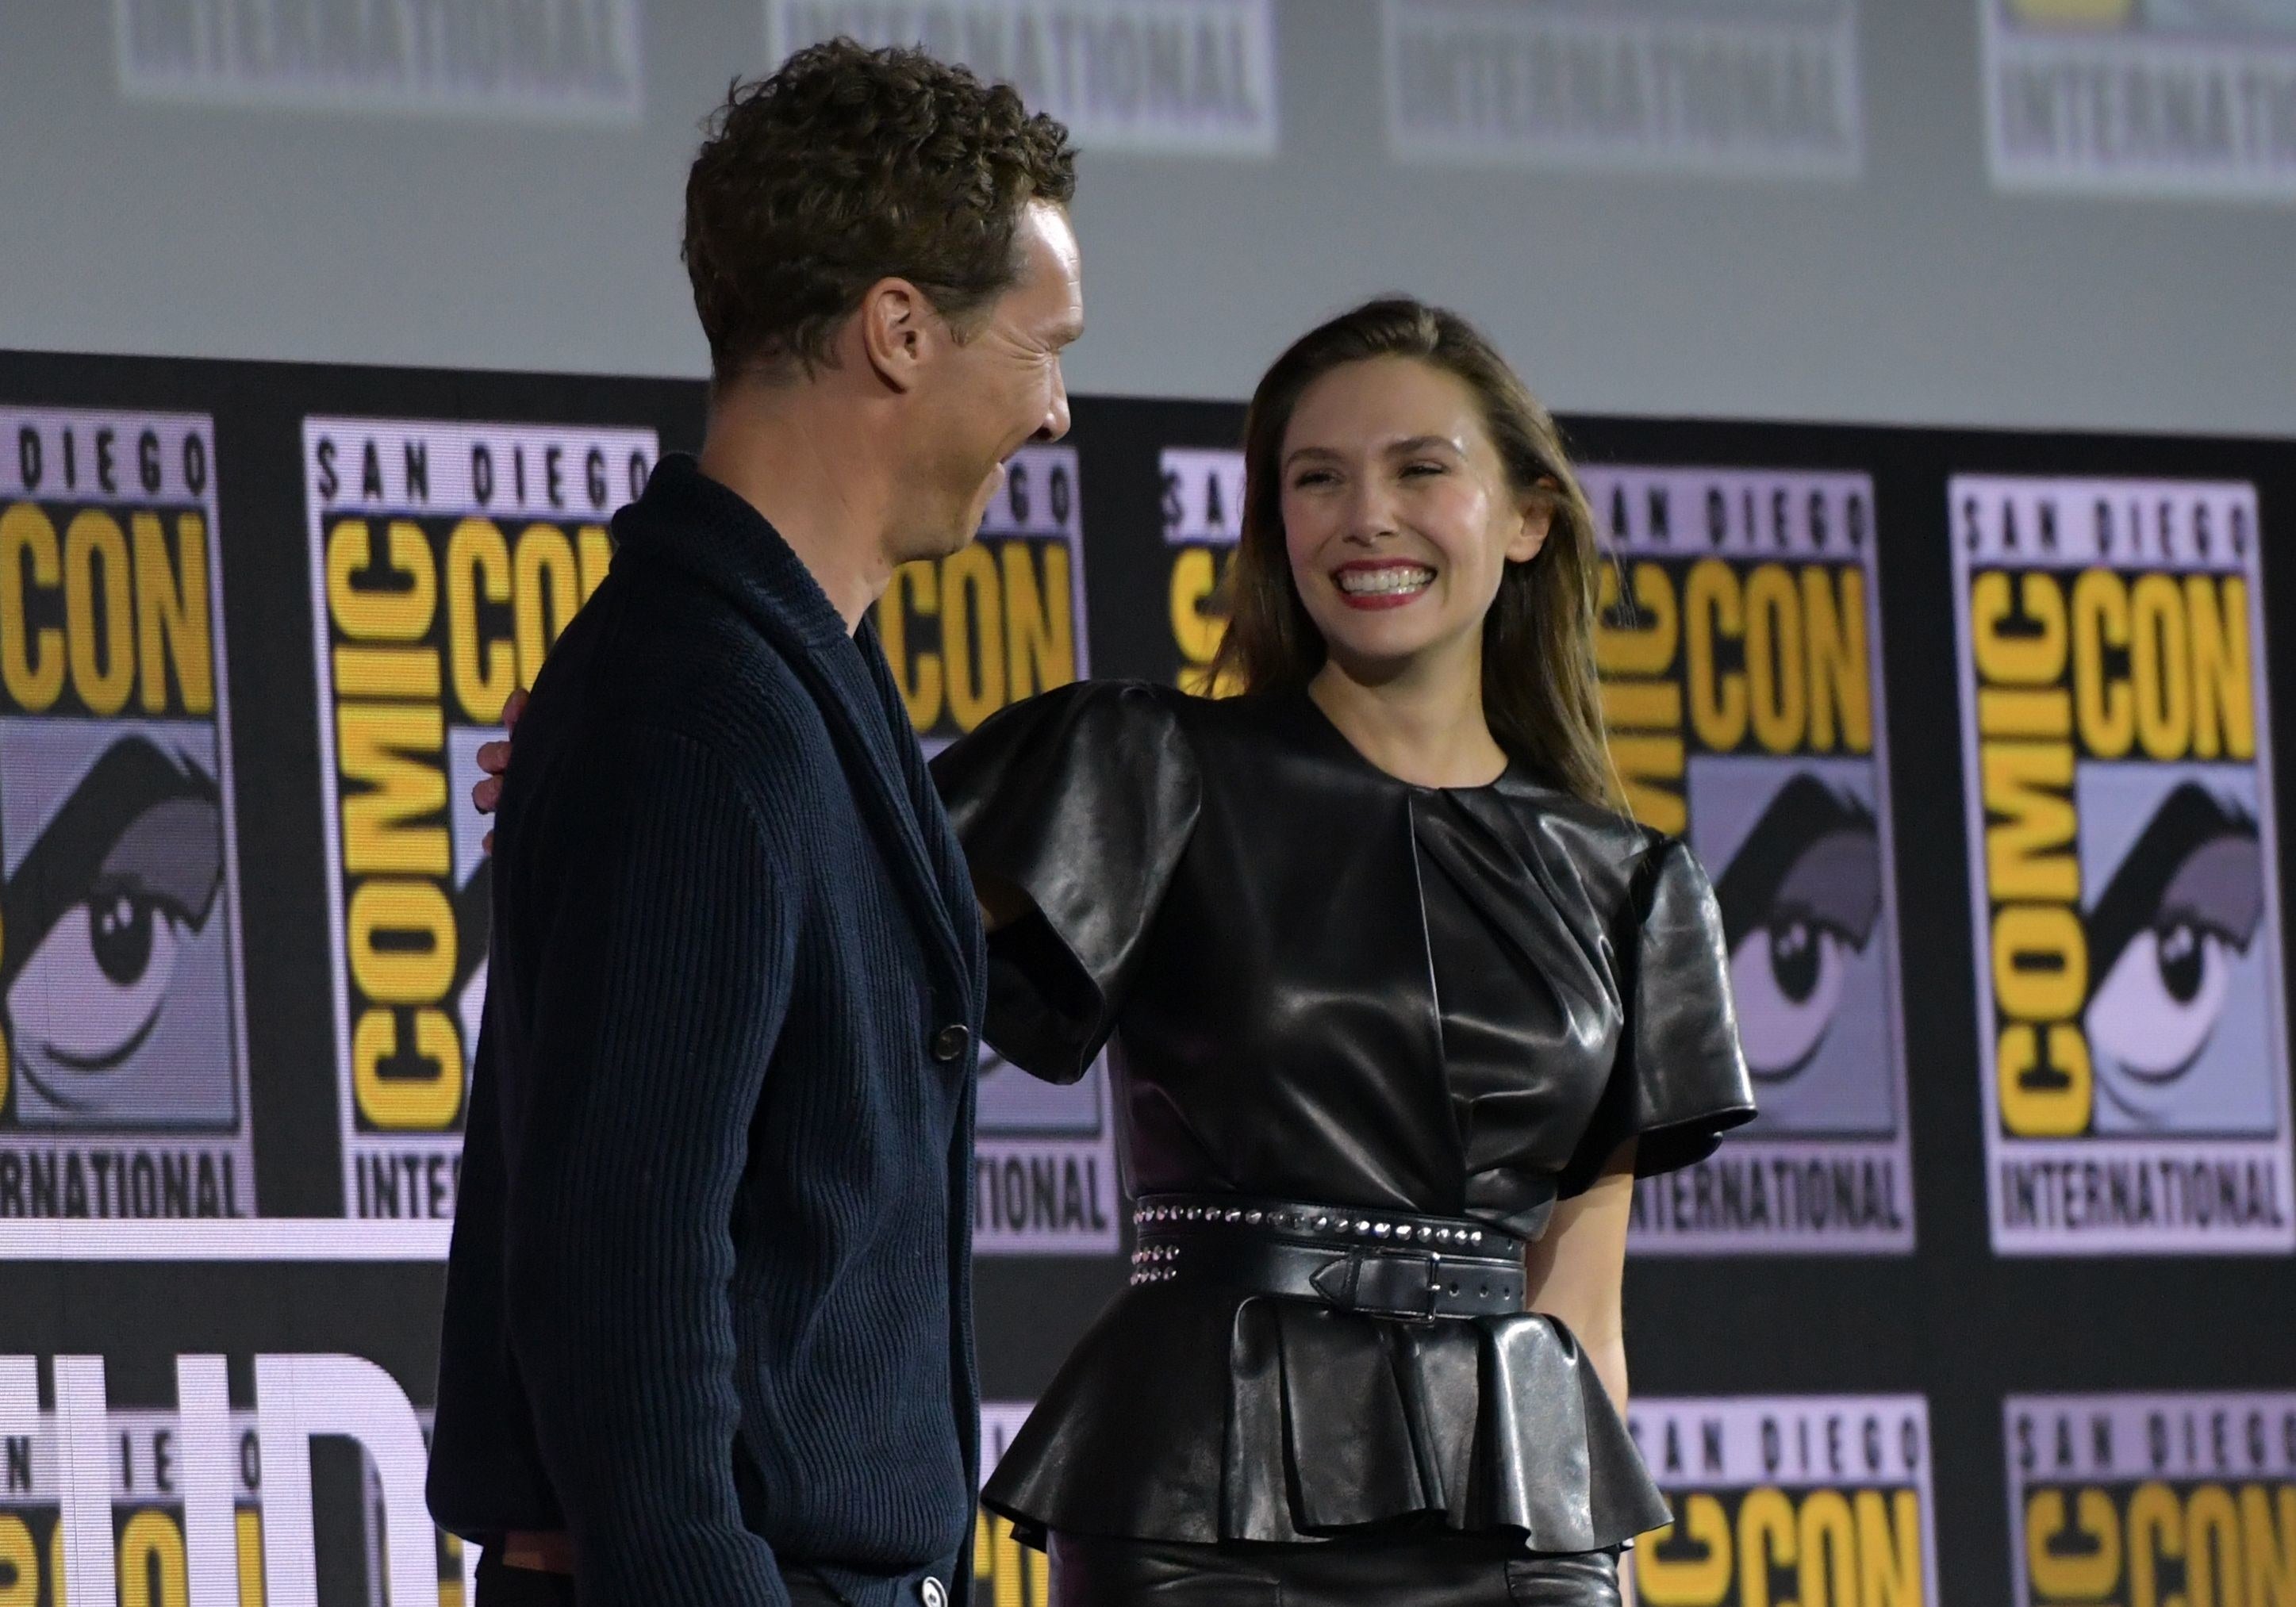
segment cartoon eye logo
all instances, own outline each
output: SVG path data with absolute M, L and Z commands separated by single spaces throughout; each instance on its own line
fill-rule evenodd
M 2205 1048 L 2225 1008 L 2234 955 L 2247 953 L 2262 914 L 2262 857 L 2256 824 L 2243 809 L 2191 781 L 2170 791 L 2124 858 L 2087 916 L 2093 986 L 2084 1021 L 2092 1045 L 2133 1078 L 2155 1084 L 2171 1081 L 2189 1069 Z
M 0 960 L 0 988 L 13 1056 L 27 1082 L 65 1109 L 88 1109 L 98 1078 L 127 1062 L 150 1037 L 160 1017 L 187 933 L 203 931 L 221 883 L 221 816 L 216 783 L 187 758 L 178 762 L 141 736 L 122 739 L 105 751 L 45 826 L 0 893 L 0 929 L 7 937 Z
M 1838 1010 L 1850 955 L 1866 948 L 1880 910 L 1881 892 L 1879 843 L 1873 816 L 1861 802 L 1803 772 L 1777 791 L 1717 884 L 1743 1053 L 1755 1078 L 1779 1082 L 1799 1072 L 1816 1053 Z

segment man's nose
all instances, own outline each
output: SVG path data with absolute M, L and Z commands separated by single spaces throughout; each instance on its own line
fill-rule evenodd
M 1050 401 L 1043 422 L 1032 439 L 1039 442 L 1049 442 L 1060 440 L 1069 432 L 1071 421 L 1070 406 L 1063 378 L 1055 373 Z

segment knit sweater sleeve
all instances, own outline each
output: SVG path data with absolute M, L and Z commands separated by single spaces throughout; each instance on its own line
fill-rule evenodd
M 738 1427 L 731 1230 L 750 1122 L 786 1010 L 795 958 L 795 902 L 748 798 L 726 764 L 688 736 L 638 727 L 579 738 L 553 769 L 529 842 L 504 833 L 504 855 L 520 872 L 510 890 L 531 916 L 549 913 L 518 957 L 529 978 L 531 1084 L 517 1122 L 508 1187 L 506 1290 L 512 1349 L 532 1402 L 538 1443 L 575 1544 L 578 1594 L 586 1607 L 782 1607 L 788 1598 L 770 1547 L 743 1524 L 733 1474 Z

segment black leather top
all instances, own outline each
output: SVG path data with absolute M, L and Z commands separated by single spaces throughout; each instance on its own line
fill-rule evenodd
M 1013 707 L 940 755 L 934 772 L 974 870 L 1019 886 L 1038 912 L 992 937 L 988 1040 L 1019 1067 L 1054 1081 L 1078 1078 L 1112 1032 L 1126 1180 L 1133 1193 L 1238 1193 L 1477 1218 L 1535 1238 L 1558 1197 L 1583 1189 L 1630 1136 L 1644 1174 L 1689 1163 L 1754 1111 L 1730 1011 L 1720 920 L 1705 878 L 1684 845 L 1541 783 L 1518 764 L 1488 787 L 1438 791 L 1397 781 L 1360 757 L 1303 693 L 1213 701 L 1142 683 L 1072 685 Z M 1402 1321 L 1177 1286 L 1128 1290 L 1095 1325 L 1006 1455 L 987 1500 L 1029 1528 L 1174 1539 L 1293 1539 L 1396 1521 L 1524 1529 L 1537 1550 L 1575 1551 L 1620 1542 L 1664 1514 L 1592 1370 L 1562 1326 L 1538 1316 L 1480 1318 L 1430 1335 Z

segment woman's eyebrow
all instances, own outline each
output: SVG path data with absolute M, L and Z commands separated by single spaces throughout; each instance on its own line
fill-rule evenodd
M 1392 444 L 1386 449 L 1390 455 L 1402 455 L 1439 447 L 1458 455 L 1462 450 L 1458 443 L 1448 438 L 1435 434 L 1423 434 L 1402 439 Z
M 1430 433 L 1413 436 L 1387 444 L 1381 451 L 1384 456 L 1399 456 L 1440 448 L 1456 455 L 1464 455 L 1464 449 L 1457 441 L 1441 435 Z M 1306 446 L 1293 449 L 1283 460 L 1286 469 L 1302 459 L 1337 460 L 1342 455 L 1337 449 L 1321 446 Z

